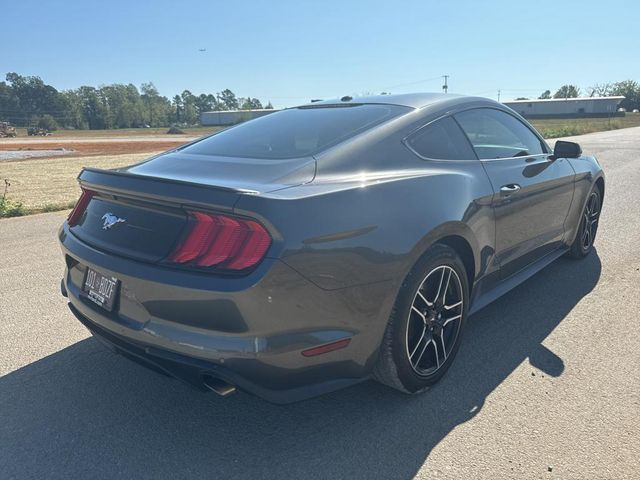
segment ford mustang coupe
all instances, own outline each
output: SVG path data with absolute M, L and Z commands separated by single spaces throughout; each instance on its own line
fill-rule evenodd
M 576 143 L 557 141 L 554 151 L 524 119 L 504 105 L 482 98 L 437 94 L 409 94 L 330 100 L 286 109 L 227 129 L 129 167 L 115 170 L 83 169 L 78 178 L 83 194 L 59 232 L 66 268 L 61 288 L 74 315 L 100 340 L 116 352 L 157 371 L 178 378 L 198 388 L 227 395 L 239 388 L 279 404 L 299 400 L 373 378 L 405 393 L 418 393 L 437 382 L 450 366 L 458 350 L 466 318 L 564 254 L 580 259 L 592 251 L 605 190 L 604 174 L 595 158 L 584 155 Z

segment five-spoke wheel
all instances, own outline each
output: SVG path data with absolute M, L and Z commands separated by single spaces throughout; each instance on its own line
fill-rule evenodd
M 436 244 L 430 248 L 416 264 L 405 280 L 399 293 L 387 328 L 374 374 L 379 381 L 405 392 L 416 393 L 424 390 L 435 383 L 446 373 L 458 350 L 465 320 L 469 293 L 467 270 L 459 255 L 448 245 Z
M 588 250 L 592 245 L 596 234 L 600 210 L 600 200 L 598 192 L 595 191 L 590 194 L 583 216 L 581 225 L 580 238 L 582 248 Z
M 597 232 L 602 203 L 602 195 L 600 189 L 596 185 L 590 193 L 583 211 L 575 240 L 571 247 L 570 256 L 577 258 L 583 258 L 591 251 Z
M 406 336 L 406 350 L 410 364 L 416 373 L 423 375 L 433 374 L 447 360 L 459 333 L 464 304 L 463 297 L 462 285 L 457 273 L 451 266 L 441 265 L 430 271 L 422 282 L 415 295 L 407 323 Z

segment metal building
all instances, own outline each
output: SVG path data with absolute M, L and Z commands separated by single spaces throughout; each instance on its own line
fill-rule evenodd
M 232 125 L 256 118 L 278 111 L 274 109 L 257 109 L 253 110 L 216 111 L 200 113 L 200 121 L 203 126 L 227 126 Z
M 521 115 L 528 118 L 577 117 L 606 117 L 616 115 L 618 107 L 621 101 L 625 99 L 625 96 L 612 96 L 608 97 L 594 97 L 576 98 L 546 99 L 516 100 L 502 103 L 509 107 Z

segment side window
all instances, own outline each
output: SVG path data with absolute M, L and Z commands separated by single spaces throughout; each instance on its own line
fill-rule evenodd
M 408 138 L 407 143 L 417 154 L 423 157 L 431 159 L 456 160 L 476 160 L 476 157 L 468 141 L 458 126 L 452 118 L 447 117 L 426 126 L 416 132 Z
M 486 108 L 467 110 L 454 116 L 468 137 L 480 159 L 506 158 L 547 153 L 545 148 L 539 138 L 524 124 L 513 116 L 499 110 Z

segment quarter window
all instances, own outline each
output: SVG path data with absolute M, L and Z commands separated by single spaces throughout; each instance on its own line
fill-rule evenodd
M 413 134 L 407 141 L 408 145 L 420 156 L 431 159 L 456 160 L 466 160 L 477 159 L 468 141 L 454 120 L 450 117 L 446 117 L 424 127 Z
M 499 110 L 486 108 L 464 111 L 454 116 L 466 134 L 480 159 L 506 158 L 533 155 L 547 153 L 542 141 L 523 123 L 513 116 Z

